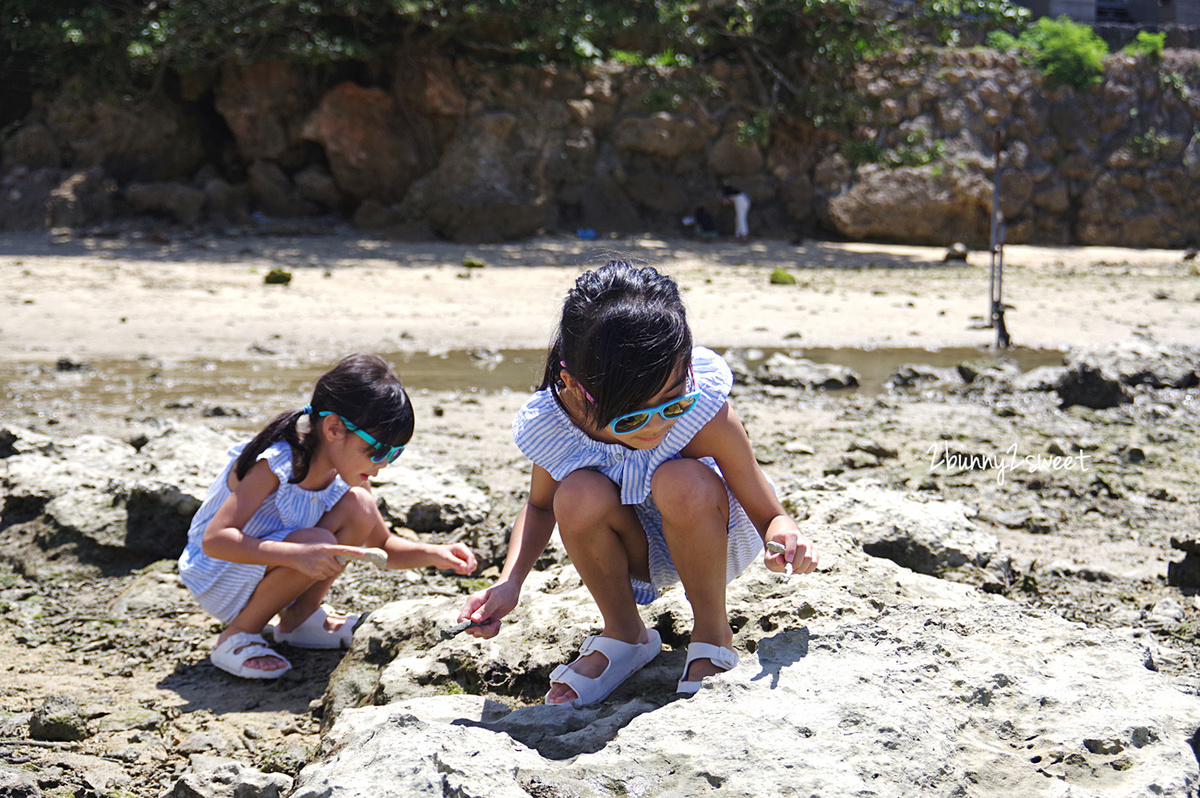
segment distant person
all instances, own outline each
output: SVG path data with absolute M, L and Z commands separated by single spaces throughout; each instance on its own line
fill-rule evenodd
M 682 221 L 685 228 L 690 231 L 692 235 L 698 238 L 711 239 L 718 237 L 717 225 L 713 217 L 703 206 L 698 206 L 691 216 L 685 217 Z
M 231 458 L 195 515 L 179 565 L 181 578 L 203 609 L 227 625 L 209 656 L 213 665 L 233 675 L 254 679 L 278 679 L 292 666 L 268 645 L 261 632 L 277 613 L 280 619 L 273 632 L 275 642 L 313 650 L 348 647 L 358 615 L 334 615 L 321 602 L 350 557 L 364 557 L 366 546 L 385 550 L 388 568 L 439 567 L 467 575 L 477 566 L 473 552 L 465 544 L 437 545 L 409 541 L 389 533 L 367 482 L 400 455 L 414 430 L 414 413 L 402 383 L 382 358 L 367 353 L 348 356 L 318 380 L 308 406 L 280 414 L 250 442 L 233 447 Z
M 738 663 L 726 609 L 726 584 L 754 562 L 768 545 L 765 565 L 771 570 L 808 574 L 817 567 L 818 553 L 786 512 L 756 460 L 742 423 L 727 401 L 734 380 L 726 361 L 709 349 L 694 346 L 677 284 L 653 268 L 616 260 L 580 276 L 566 298 L 558 330 L 550 347 L 540 388 L 519 411 L 512 427 L 517 445 L 533 462 L 528 500 L 514 522 L 503 569 L 495 584 L 467 598 L 458 620 L 479 623 L 466 633 L 490 639 L 500 631 L 502 619 L 516 607 L 524 580 L 541 555 L 556 525 L 571 561 L 600 610 L 604 630 L 584 640 L 577 659 L 552 670 L 546 704 L 595 705 L 661 652 L 660 635 L 642 621 L 637 605 L 652 603 L 667 586 L 681 581 L 693 613 L 693 628 L 677 692 L 695 694 L 704 677 L 731 669 Z
M 748 216 L 751 205 L 750 197 L 744 191 L 726 184 L 722 189 L 722 204 L 733 206 L 735 218 L 735 237 L 738 242 L 745 243 L 749 241 Z

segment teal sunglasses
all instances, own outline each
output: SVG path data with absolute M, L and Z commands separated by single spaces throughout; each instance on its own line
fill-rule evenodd
M 345 417 L 330 411 L 320 411 L 317 415 L 321 417 L 329 415 L 338 415 L 347 430 L 355 434 L 372 447 L 373 453 L 370 457 L 372 463 L 385 465 L 393 463 L 404 450 L 405 446 L 401 445 L 388 447 L 378 441 L 368 433 L 360 429 Z
M 630 434 L 643 428 L 656 414 L 669 421 L 676 420 L 690 413 L 695 407 L 702 391 L 696 390 L 681 397 L 675 398 L 654 407 L 636 411 L 619 416 L 612 420 L 608 425 L 615 434 L 620 435 Z

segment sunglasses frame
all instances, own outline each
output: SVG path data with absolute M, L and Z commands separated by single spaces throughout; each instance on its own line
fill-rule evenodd
M 639 410 L 617 416 L 606 426 L 616 435 L 626 435 L 634 433 L 646 426 L 655 415 L 659 415 L 666 421 L 675 421 L 685 416 L 695 408 L 701 395 L 701 390 L 697 389 L 682 396 L 676 397 L 654 407 Z M 623 420 L 641 415 L 645 413 L 645 418 L 639 425 L 627 430 L 617 430 L 617 424 Z M 664 411 L 672 405 L 689 400 L 691 402 L 685 410 L 677 415 L 668 417 Z
M 321 411 L 316 415 L 320 417 L 335 415 L 340 419 L 348 431 L 356 435 L 370 445 L 375 453 L 370 456 L 371 462 L 380 465 L 389 465 L 395 461 L 405 449 L 405 445 L 386 447 L 372 436 L 358 427 L 343 416 L 332 411 Z M 382 455 L 377 454 L 386 448 L 386 453 Z

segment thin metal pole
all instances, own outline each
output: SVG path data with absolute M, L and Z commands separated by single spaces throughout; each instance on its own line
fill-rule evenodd
M 994 138 L 993 204 L 991 226 L 991 263 L 989 285 L 989 318 L 992 326 L 996 331 L 996 348 L 1007 348 L 1009 344 L 1009 337 L 1005 326 L 1002 293 L 1003 268 L 1004 222 L 1001 206 L 1001 154 L 1003 142 L 1003 132 L 997 128 Z

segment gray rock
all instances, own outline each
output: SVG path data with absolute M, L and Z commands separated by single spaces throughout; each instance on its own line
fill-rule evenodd
M 404 526 L 419 532 L 444 532 L 456 529 L 466 524 L 478 524 L 485 519 L 489 503 L 486 493 L 468 483 L 452 470 L 407 462 L 394 464 L 373 479 L 372 489 L 378 500 L 385 519 L 398 526 Z
M 810 389 L 834 390 L 855 387 L 859 384 L 859 376 L 849 368 L 834 364 L 819 364 L 803 358 L 777 353 L 773 355 L 756 370 L 754 376 L 757 381 L 769 385 Z
M 805 528 L 822 546 L 822 571 L 784 583 L 757 565 L 729 585 L 728 602 L 741 664 L 686 700 L 673 695 L 691 616 L 681 590 L 674 587 L 642 614 L 662 635 L 669 649 L 599 706 L 582 710 L 536 704 L 551 667 L 570 658 L 584 635 L 599 630 L 600 616 L 571 568 L 559 566 L 529 575 L 520 604 L 497 638 L 438 640 L 436 630 L 456 617 L 460 597 L 390 603 L 371 615 L 330 684 L 325 717 L 333 722 L 314 759 L 299 775 L 293 798 L 433 795 L 494 796 L 635 794 L 644 796 L 991 795 L 1045 796 L 1162 795 L 1183 798 L 1200 786 L 1191 740 L 1200 724 L 1200 698 L 1183 694 L 1151 667 L 1154 655 L 1137 640 L 1065 620 L 962 585 L 925 576 L 862 553 L 852 529 L 943 516 L 952 528 L 965 524 L 962 507 L 945 509 L 876 487 L 858 484 L 803 495 L 814 523 Z M 359 699 L 378 706 L 329 707 L 330 698 L 353 674 Z M 447 695 L 457 685 L 485 695 Z
M 880 489 L 871 483 L 857 483 L 821 503 L 825 516 L 809 515 L 812 520 L 838 523 L 853 533 L 863 551 L 873 556 L 885 558 L 919 573 L 933 575 L 967 565 L 984 568 L 998 551 L 998 540 L 969 521 L 970 510 L 959 501 L 921 501 L 918 497 Z
M 225 463 L 225 452 L 233 439 L 201 428 L 166 428 L 139 450 L 123 442 L 97 436 L 82 436 L 70 440 L 49 442 L 25 430 L 9 429 L 18 440 L 11 445 L 17 453 L 6 459 L 7 469 L 2 481 L 10 500 L 38 509 L 60 533 L 59 539 L 73 541 L 85 554 L 108 559 L 177 557 L 184 547 L 191 517 L 199 506 L 211 481 Z
M 890 391 L 915 388 L 930 384 L 946 384 L 959 382 L 960 378 L 955 370 L 921 364 L 906 364 L 899 367 L 884 380 L 884 387 Z
M 1013 390 L 1024 392 L 1045 392 L 1054 391 L 1062 381 L 1066 373 L 1067 369 L 1061 366 L 1042 366 L 1023 373 L 1012 381 Z
M 1081 405 L 1095 409 L 1112 407 L 1132 401 L 1131 387 L 1142 385 L 1157 388 L 1190 388 L 1200 383 L 1200 354 L 1194 349 L 1177 345 L 1169 346 L 1141 340 L 1136 340 L 1113 346 L 1073 350 L 1067 354 L 1065 371 L 1056 388 L 1063 406 Z
M 196 756 L 192 758 L 193 772 L 184 774 L 162 798 L 281 798 L 288 795 L 293 785 L 293 778 L 281 773 L 265 773 L 237 761 L 215 757 Z
M 42 705 L 33 713 L 29 723 L 29 734 L 32 739 L 46 741 L 78 741 L 90 736 L 87 722 L 77 702 L 72 696 L 47 696 Z
M 4 766 L 0 766 L 0 796 L 7 798 L 40 798 L 43 794 L 33 774 Z

